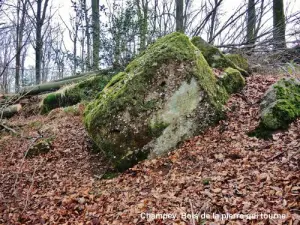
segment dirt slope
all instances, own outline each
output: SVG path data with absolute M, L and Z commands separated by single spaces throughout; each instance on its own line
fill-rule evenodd
M 106 161 L 99 155 L 90 154 L 91 145 L 82 124 L 81 117 L 58 112 L 46 117 L 34 116 L 27 118 L 14 118 L 9 122 L 17 127 L 21 137 L 2 134 L 0 141 L 0 224 L 197 224 L 215 221 L 215 224 L 290 224 L 300 222 L 300 158 L 299 154 L 300 144 L 300 120 L 294 122 L 288 130 L 275 133 L 272 140 L 260 140 L 248 137 L 246 133 L 254 129 L 258 122 L 258 113 L 259 101 L 266 88 L 277 80 L 277 77 L 256 75 L 249 78 L 243 93 L 232 96 L 227 106 L 228 110 L 226 119 L 200 136 L 186 142 L 177 150 L 165 157 L 143 162 L 116 178 L 109 180 L 100 180 L 96 179 L 107 169 Z M 39 138 L 53 138 L 51 150 L 48 154 L 29 159 L 24 159 L 24 154 L 32 142 Z M 237 213 L 245 215 L 257 214 L 259 219 L 247 220 L 215 220 L 212 215 Z M 207 215 L 205 220 L 185 218 L 183 214 L 193 212 Z M 285 214 L 285 219 L 262 219 L 260 213 L 269 214 Z M 145 213 L 168 214 L 176 215 L 175 219 L 150 218 L 152 214 Z

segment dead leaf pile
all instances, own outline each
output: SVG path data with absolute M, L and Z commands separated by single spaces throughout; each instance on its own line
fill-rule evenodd
M 52 147 L 49 153 L 30 159 L 23 159 L 24 153 L 33 139 L 5 136 L 0 140 L 0 224 L 146 224 L 194 224 L 195 219 L 183 215 L 194 213 L 200 215 L 224 215 L 229 214 L 258 215 L 265 214 L 266 218 L 223 220 L 211 217 L 196 220 L 196 224 L 215 222 L 214 224 L 294 224 L 300 223 L 300 178 L 299 174 L 300 158 L 299 154 L 300 144 L 300 119 L 291 124 L 288 130 L 275 132 L 269 141 L 247 136 L 259 123 L 259 102 L 266 89 L 278 79 L 273 76 L 256 75 L 247 78 L 247 85 L 243 92 L 232 96 L 227 105 L 227 118 L 201 135 L 187 141 L 178 149 L 166 156 L 142 162 L 118 177 L 110 180 L 95 180 L 95 170 L 98 175 L 105 171 L 106 163 L 99 155 L 97 159 L 87 150 L 91 147 L 80 117 L 65 116 L 61 118 L 33 117 L 32 121 L 42 121 L 43 126 L 39 128 L 47 136 L 54 136 Z M 29 128 L 28 122 L 23 128 L 24 136 L 39 137 L 35 128 Z M 174 214 L 177 218 L 150 217 L 156 214 Z M 285 218 L 274 218 L 275 214 L 285 215 Z

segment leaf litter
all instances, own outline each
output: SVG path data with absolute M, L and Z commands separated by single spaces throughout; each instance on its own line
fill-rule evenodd
M 47 116 L 16 117 L 11 119 L 10 124 L 20 127 L 21 136 L 2 134 L 0 142 L 0 224 L 168 224 L 298 224 L 300 220 L 300 180 L 299 171 L 300 159 L 299 155 L 300 143 L 300 120 L 293 122 L 287 130 L 274 133 L 271 139 L 265 140 L 246 135 L 259 124 L 259 102 L 266 89 L 276 81 L 277 77 L 269 75 L 255 75 L 247 78 L 247 85 L 242 92 L 232 96 L 227 105 L 227 118 L 208 130 L 203 134 L 187 141 L 176 150 L 162 157 L 142 162 L 115 178 L 106 180 L 100 179 L 110 166 L 101 154 L 91 153 L 92 145 L 82 123 L 81 115 L 77 115 Z M 274 218 L 243 220 L 219 220 L 213 217 L 197 221 L 192 218 L 187 218 L 180 216 L 191 213 L 212 215 L 217 214 L 284 214 L 285 218 L 278 219 Z M 48 153 L 27 159 L 23 154 L 39 138 L 51 138 L 51 149 Z M 177 215 L 175 219 L 146 218 L 140 215 L 171 214 Z

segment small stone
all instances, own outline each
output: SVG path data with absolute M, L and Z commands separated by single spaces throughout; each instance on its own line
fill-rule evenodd
M 81 197 L 82 198 L 78 198 L 77 201 L 79 204 L 84 204 L 86 202 L 85 198 Z
M 41 154 L 44 154 L 49 152 L 51 148 L 50 144 L 48 140 L 41 140 L 39 141 L 29 148 L 27 152 L 25 153 L 25 157 L 32 157 L 37 156 Z

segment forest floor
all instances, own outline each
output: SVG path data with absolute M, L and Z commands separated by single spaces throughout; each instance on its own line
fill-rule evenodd
M 67 113 L 58 108 L 47 116 L 35 115 L 25 115 L 17 116 L 9 120 L 9 123 L 19 134 L 0 133 L 0 224 L 150 224 L 213 224 L 253 224 L 300 224 L 300 120 L 294 121 L 287 130 L 274 133 L 271 139 L 265 140 L 246 135 L 258 125 L 259 102 L 266 89 L 279 78 L 269 75 L 255 75 L 247 78 L 247 85 L 241 93 L 232 96 L 227 105 L 227 118 L 201 135 L 184 142 L 180 148 L 163 157 L 142 162 L 115 178 L 107 180 L 99 179 L 109 168 L 105 159 L 99 154 L 91 153 L 92 146 L 83 125 L 81 114 Z M 24 153 L 38 140 L 44 138 L 52 138 L 51 152 L 32 158 L 25 158 Z M 236 219 L 227 217 L 227 216 L 252 216 L 252 218 Z M 216 218 L 223 215 L 223 220 Z M 192 213 L 196 214 L 190 219 Z M 175 218 L 162 218 L 174 216 Z

